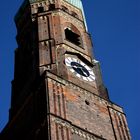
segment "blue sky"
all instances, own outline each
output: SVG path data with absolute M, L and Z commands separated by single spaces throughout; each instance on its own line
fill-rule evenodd
M 139 83 L 140 75 L 140 0 L 88 0 L 90 1 L 84 0 L 83 1 L 89 31 L 92 37 L 94 46 L 94 52 L 96 59 L 100 61 L 101 65 L 104 82 L 108 89 L 111 100 L 119 105 L 123 106 L 124 110 L 126 114 L 131 134 L 134 140 L 140 140 L 140 108 L 139 110 L 140 102 L 140 81 Z M 22 2 L 22 0 L 9 0 L 5 1 L 1 1 L 0 10 L 0 60 L 1 65 L 0 70 L 0 131 L 7 122 L 8 118 L 8 110 L 10 106 L 11 88 L 11 80 L 13 79 L 14 67 L 14 51 L 17 46 L 15 38 L 16 34 L 16 31 L 13 19 L 16 12 L 18 8 Z

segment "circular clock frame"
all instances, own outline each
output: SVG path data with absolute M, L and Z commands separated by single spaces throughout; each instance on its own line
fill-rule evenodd
M 95 75 L 93 71 L 94 70 L 90 68 L 90 67 L 80 60 L 74 57 L 66 57 L 65 59 L 65 63 L 69 70 L 76 76 L 81 79 L 87 81 L 91 81 L 89 82 L 94 81 L 95 81 Z

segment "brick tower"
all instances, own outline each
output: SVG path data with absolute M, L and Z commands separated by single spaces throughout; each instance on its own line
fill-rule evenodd
M 125 116 L 121 107 L 110 101 L 107 90 L 103 83 L 100 70 L 99 63 L 92 53 L 92 44 L 90 36 L 88 32 L 85 19 L 81 0 L 24 0 L 24 1 L 15 17 L 15 21 L 17 29 L 17 38 L 18 47 L 15 51 L 15 68 L 14 79 L 12 82 L 12 93 L 11 106 L 9 116 L 9 122 L 0 135 L 2 140 L 131 140 L 131 139 Z

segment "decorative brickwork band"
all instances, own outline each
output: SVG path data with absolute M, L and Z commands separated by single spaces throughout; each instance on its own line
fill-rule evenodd
M 85 140 L 107 140 L 105 139 L 100 137 L 90 133 L 90 132 L 87 131 L 78 127 L 73 125 L 72 123 L 67 121 L 60 118 L 52 117 L 52 121 L 56 123 L 57 128 L 58 130 L 58 127 L 62 129 L 62 128 L 65 129 L 69 129 L 72 135 L 74 134 L 79 136 L 80 137 Z
M 128 129 L 127 124 L 125 117 L 126 116 L 122 113 L 110 107 L 109 108 L 110 116 L 112 121 L 112 125 L 114 129 L 114 133 L 116 137 L 117 140 L 131 140 L 130 133 Z

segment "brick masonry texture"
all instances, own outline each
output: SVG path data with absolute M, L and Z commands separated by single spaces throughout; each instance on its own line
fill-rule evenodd
M 77 138 L 77 140 L 80 139 L 87 139 L 89 132 L 94 138 L 94 135 L 100 136 L 102 138 L 109 140 L 115 140 L 115 136 L 117 140 L 126 139 L 130 140 L 129 132 L 127 129 L 127 125 L 124 114 L 123 113 L 121 108 L 120 107 L 105 100 L 100 97 L 97 96 L 93 93 L 85 91 L 87 90 L 82 89 L 74 84 L 72 84 L 60 78 L 59 81 L 57 77 L 53 76 L 53 78 L 49 78 L 47 79 L 48 83 L 48 92 L 50 108 L 50 112 L 53 116 L 52 115 L 51 120 L 54 122 L 50 125 L 57 125 L 52 129 L 53 137 L 59 137 L 57 136 L 58 134 L 60 138 L 64 135 L 60 133 L 61 127 L 62 127 L 68 131 L 67 133 L 69 133 L 70 137 L 77 137 L 72 139 L 72 140 Z M 73 136 L 72 132 L 68 132 L 73 128 L 72 125 L 76 125 L 79 129 L 77 133 L 78 136 Z M 84 138 L 82 134 L 79 134 L 81 131 L 87 136 Z M 113 129 L 113 127 L 115 129 L 115 133 Z M 58 129 L 59 127 L 58 126 L 60 125 L 60 129 Z M 54 140 L 57 139 L 58 138 L 54 138 Z M 82 131 L 84 130 L 86 131 L 84 132 Z M 121 122 L 121 127 L 120 125 Z M 58 131 L 57 133 L 55 132 Z

